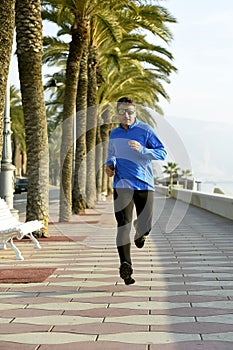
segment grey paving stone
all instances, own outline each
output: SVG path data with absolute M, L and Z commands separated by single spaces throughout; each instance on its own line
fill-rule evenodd
M 170 233 L 166 233 L 166 227 L 175 202 L 171 199 L 166 201 L 163 213 L 156 221 L 155 225 L 143 249 L 139 250 L 132 244 L 132 258 L 136 283 L 131 286 L 125 286 L 119 275 L 119 262 L 115 245 L 115 235 L 116 231 L 111 202 L 98 205 L 98 210 L 89 210 L 84 218 L 73 216 L 73 222 L 66 224 L 50 225 L 52 232 L 68 230 L 71 237 L 77 237 L 76 242 L 47 242 L 40 252 L 31 252 L 31 248 L 20 243 L 25 252 L 26 260 L 22 262 L 2 260 L 4 267 L 19 266 L 29 267 L 46 266 L 57 267 L 56 272 L 44 284 L 0 285 L 0 293 L 1 313 L 0 317 L 1 331 L 0 349 L 45 350 L 60 349 L 111 350 L 232 350 L 233 338 L 232 323 L 233 277 L 231 276 L 233 264 L 233 234 L 232 223 L 225 219 L 191 206 L 179 226 Z M 158 200 L 154 209 L 156 214 L 156 206 L 161 205 Z M 83 241 L 79 237 L 86 237 Z
M 232 350 L 232 343 L 228 342 L 214 341 L 197 341 L 199 342 L 193 341 L 188 342 L 184 341 L 186 342 L 169 343 L 171 344 L 150 345 L 150 350 Z

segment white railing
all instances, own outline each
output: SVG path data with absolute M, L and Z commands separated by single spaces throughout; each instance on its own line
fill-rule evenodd
M 221 194 L 211 194 L 203 192 L 197 191 L 186 190 L 184 189 L 172 188 L 171 193 L 170 192 L 171 197 L 175 198 L 186 203 L 189 203 L 193 205 L 209 211 L 229 219 L 233 220 L 233 197 L 226 196 Z M 169 195 L 169 191 L 168 187 L 164 186 L 155 186 L 156 190 L 157 191 L 167 196 Z

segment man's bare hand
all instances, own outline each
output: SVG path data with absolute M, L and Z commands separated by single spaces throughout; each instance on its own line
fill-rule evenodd
M 134 140 L 130 140 L 129 142 L 128 140 L 128 146 L 129 144 L 130 148 L 135 150 L 136 151 L 140 151 L 141 147 L 141 144 L 138 142 Z
M 107 176 L 111 177 L 114 176 L 115 172 L 113 164 L 110 164 L 110 165 L 106 167 L 105 171 L 107 175 Z

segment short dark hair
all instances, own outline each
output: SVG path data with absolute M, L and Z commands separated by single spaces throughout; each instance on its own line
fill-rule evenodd
M 123 103 L 130 104 L 134 105 L 134 102 L 132 98 L 128 97 L 124 97 L 120 98 L 117 102 L 117 110 L 119 106 L 119 105 Z

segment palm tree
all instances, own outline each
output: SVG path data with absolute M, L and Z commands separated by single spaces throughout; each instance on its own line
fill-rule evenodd
M 110 108 L 105 108 L 105 109 L 102 114 L 102 117 L 103 123 L 101 126 L 101 130 L 102 150 L 102 178 L 102 188 L 101 193 L 105 196 L 112 193 L 112 178 L 108 177 L 105 171 L 105 162 L 107 158 L 108 141 L 109 137 L 109 133 L 112 128 L 112 122 L 111 124 L 113 112 L 112 114 Z
M 187 189 L 188 179 L 188 177 L 192 176 L 192 174 L 191 170 L 187 169 L 186 170 L 182 170 L 182 175 L 181 175 L 184 179 L 185 180 L 185 184 L 184 188 Z
M 96 201 L 96 169 L 95 165 L 96 155 L 96 144 L 97 122 L 97 110 L 96 106 L 97 92 L 96 90 L 97 86 L 96 66 L 97 62 L 96 57 L 96 48 L 91 44 L 89 45 L 88 64 L 88 84 L 87 101 L 88 105 L 87 116 L 86 146 L 87 154 L 87 166 L 88 174 L 86 184 L 86 202 L 87 208 L 94 208 Z
M 78 90 L 76 104 L 76 140 L 75 163 L 74 175 L 73 198 L 73 209 L 75 214 L 84 214 L 86 207 L 86 180 L 87 176 L 86 145 L 87 103 L 88 77 L 88 44 L 86 43 L 83 53 L 80 65 L 79 79 L 78 84 Z
M 173 180 L 174 174 L 175 176 L 178 172 L 179 168 L 177 164 L 173 162 L 168 162 L 167 165 L 162 166 L 164 167 L 164 173 L 169 174 L 170 178 L 170 187 L 174 186 L 173 185 Z
M 13 39 L 15 18 L 14 15 L 15 0 L 1 0 L 0 5 L 0 58 L 1 56 L 0 63 L 0 162 L 2 157 L 2 146 L 3 124 L 5 101 L 9 68 L 11 56 Z
M 62 132 L 61 128 L 62 112 L 62 108 L 64 97 L 64 72 L 60 71 L 59 73 L 54 73 L 52 77 L 47 75 L 50 79 L 46 83 L 44 86 L 46 93 L 45 95 L 46 99 L 45 99 L 47 119 L 48 129 L 49 155 L 49 183 L 58 187 L 60 183 L 60 160 L 61 138 Z
M 79 8 L 78 2 L 76 0 L 77 6 L 70 7 L 74 14 L 74 22 L 71 29 L 72 40 L 70 44 L 70 48 L 67 61 L 66 74 L 66 79 L 64 103 L 63 116 L 63 126 L 61 150 L 61 165 L 62 169 L 60 193 L 60 212 L 59 221 L 70 221 L 72 212 L 72 135 L 72 120 L 73 120 L 76 102 L 79 68 L 84 46 L 87 39 L 89 23 L 88 19 L 86 17 L 85 5 L 82 1 L 83 8 Z
M 26 147 L 25 136 L 24 117 L 20 92 L 17 88 L 12 85 L 10 88 L 10 111 L 12 126 L 11 125 L 12 133 L 13 153 L 12 157 L 13 159 L 13 163 L 16 167 L 16 175 L 26 175 Z
M 168 99 L 168 97 L 159 79 L 168 82 L 168 75 L 176 68 L 167 60 L 160 56 L 163 55 L 170 60 L 174 59 L 168 51 L 161 47 L 150 44 L 142 36 L 134 32 L 141 25 L 155 34 L 160 36 L 166 42 L 170 40 L 171 35 L 168 29 L 163 26 L 163 21 L 175 22 L 175 19 L 167 13 L 162 15 L 162 8 L 154 7 L 150 7 L 150 11 L 146 8 L 142 6 L 132 8 L 128 7 L 126 11 L 122 11 L 118 3 L 113 10 L 120 25 L 115 35 L 116 41 L 103 40 L 103 27 L 98 32 L 98 23 L 100 27 L 102 22 L 97 22 L 96 31 L 95 45 L 99 51 L 99 62 L 97 66 L 101 65 L 101 72 L 103 72 L 103 79 L 98 87 L 97 104 L 102 103 L 106 103 L 110 100 L 115 101 L 123 95 L 128 94 L 141 101 L 144 93 L 145 97 L 142 103 L 155 107 L 157 111 L 161 112 L 160 108 L 154 103 L 158 101 L 159 94 Z M 97 134 L 98 142 L 103 144 L 103 147 L 97 147 L 99 160 L 97 168 L 97 189 L 98 195 L 101 190 L 99 177 L 103 174 L 101 166 L 103 162 L 105 149 L 105 144 L 102 139 L 106 134 L 106 125 L 104 124 L 101 128 L 103 132 L 101 137 L 100 127 L 97 125 Z M 106 179 L 104 179 L 102 191 L 106 192 Z M 145 63 L 149 63 L 154 68 L 150 68 L 145 69 Z M 138 13 L 141 17 L 140 25 L 138 23 Z M 157 19 L 163 17 L 159 25 Z M 156 53 L 160 53 L 159 57 Z
M 101 107 L 97 109 L 98 108 L 93 107 L 98 105 L 98 90 L 103 81 L 101 61 L 101 55 L 103 56 L 105 51 L 104 47 L 108 47 L 112 45 L 119 45 L 122 37 L 123 29 L 118 19 L 116 9 L 122 8 L 127 2 L 122 0 L 117 3 L 111 4 L 107 1 L 100 4 L 101 10 L 94 15 L 91 19 L 89 46 L 89 50 L 88 93 L 88 102 L 87 125 L 88 126 L 86 138 L 87 148 L 87 167 L 90 172 L 87 178 L 87 184 L 86 188 L 87 194 L 87 207 L 92 208 L 94 207 L 95 203 L 100 197 L 102 190 L 103 164 L 105 160 L 103 157 L 103 148 L 101 126 L 102 122 L 101 117 Z
M 60 206 L 59 221 L 70 221 L 72 213 L 72 135 L 73 137 L 72 130 L 74 114 L 75 109 L 77 92 L 79 73 L 80 64 L 84 47 L 88 38 L 90 17 L 96 9 L 96 4 L 88 0 L 77 1 L 79 0 L 52 0 L 47 2 L 48 3 L 57 9 L 58 18 L 64 19 L 64 15 L 68 15 L 69 19 L 72 19 L 72 25 L 70 29 L 71 38 L 66 66 L 66 80 L 63 113 L 62 133 L 61 154 L 61 175 L 60 198 Z
M 93 16 L 98 15 L 103 18 L 104 6 L 109 4 L 109 2 L 104 2 L 99 0 L 95 3 L 87 0 L 79 1 L 72 1 L 66 0 L 62 2 L 58 0 L 52 0 L 47 2 L 53 5 L 62 5 L 58 13 L 62 18 L 62 11 L 68 13 L 72 13 L 72 17 L 68 15 L 68 21 L 72 18 L 73 22 L 71 29 L 72 40 L 70 46 L 66 69 L 66 83 L 63 114 L 63 128 L 61 154 L 62 177 L 60 192 L 60 221 L 69 221 L 71 217 L 71 185 L 72 163 L 72 125 L 71 120 L 74 113 L 78 83 L 78 77 L 81 57 L 89 34 L 89 24 Z M 88 127 L 88 133 L 87 152 L 89 156 L 90 163 L 89 170 L 92 173 L 94 159 L 93 154 L 94 153 L 93 146 L 95 142 L 95 125 L 90 125 L 95 122 L 96 116 L 93 115 L 93 108 L 91 108 L 89 117 L 87 117 Z M 88 106 L 94 106 L 96 103 L 96 84 L 89 83 L 88 96 Z M 93 200 L 93 190 L 96 182 L 91 181 L 87 187 L 90 194 Z M 90 75 L 92 82 L 96 80 L 95 73 Z M 121 0 L 122 4 L 126 4 L 128 0 Z M 93 202 L 89 201 L 89 206 L 93 207 Z M 103 21 L 107 22 L 107 13 Z M 91 61 L 94 62 L 95 58 L 93 54 Z M 108 15 L 112 16 L 109 10 Z M 90 52 L 92 50 L 90 44 Z
M 155 109 L 161 114 L 163 113 L 158 105 L 160 95 L 167 99 L 169 98 L 163 87 L 162 82 L 169 83 L 169 75 L 177 69 L 170 62 L 173 58 L 171 54 L 166 50 L 158 46 L 148 43 L 142 35 L 133 33 L 124 36 L 118 48 L 114 47 L 108 47 L 103 58 L 103 68 L 104 82 L 102 83 L 98 92 L 98 97 L 101 103 L 111 100 L 115 101 L 123 95 L 129 95 L 133 96 L 135 101 L 139 103 Z M 161 58 L 161 54 L 169 59 Z
M 72 208 L 75 214 L 84 214 L 86 206 L 86 122 L 87 100 L 88 72 L 87 74 L 87 57 L 88 53 L 87 48 L 88 44 L 86 40 L 84 45 L 79 70 L 76 103 L 76 140 L 74 140 L 75 144 L 75 164 L 73 177 Z M 48 36 L 44 38 L 44 46 L 43 63 L 45 63 L 49 66 L 57 66 L 60 70 L 51 76 L 47 75 L 50 78 L 46 84 L 45 88 L 47 89 L 54 85 L 55 89 L 52 94 L 53 100 L 49 99 L 46 104 L 48 113 L 53 115 L 53 122 L 56 127 L 62 120 L 62 113 L 57 113 L 57 109 L 61 109 L 64 102 L 65 82 L 65 73 L 66 63 L 69 52 L 69 44 L 60 38 Z M 57 23 L 58 19 L 56 10 L 52 8 L 50 9 L 47 8 L 42 11 L 43 18 L 59 25 L 58 36 L 66 35 L 66 36 L 70 35 L 70 23 L 72 20 L 70 13 L 66 14 L 66 15 L 62 22 Z M 54 115 L 58 116 L 54 119 Z
M 161 81 L 168 82 L 168 76 L 176 68 L 170 63 L 172 56 L 166 49 L 148 43 L 143 36 L 135 32 L 141 27 L 146 28 L 166 42 L 171 39 L 171 34 L 163 23 L 176 21 L 162 7 L 153 7 L 150 12 L 150 7 L 137 6 L 124 0 L 112 3 L 105 1 L 97 1 L 95 10 L 89 16 L 91 26 L 88 34 L 89 52 L 89 76 L 88 99 L 88 106 L 106 104 L 110 101 L 115 101 L 124 94 L 131 94 L 137 102 L 150 106 L 160 112 L 158 94 L 168 98 Z M 87 186 L 91 200 L 88 200 L 88 206 L 93 206 L 95 201 L 95 176 L 94 159 L 99 156 L 99 165 L 103 160 L 104 148 L 98 147 L 98 155 L 94 155 L 96 135 L 93 131 L 98 130 L 98 142 L 102 143 L 102 135 L 106 140 L 108 133 L 106 125 L 100 128 L 105 132 L 100 133 L 97 124 L 102 124 L 99 118 L 102 112 L 97 115 L 94 113 L 91 118 L 87 115 L 89 133 L 87 137 L 87 153 L 92 155 L 92 159 L 88 164 L 88 171 L 92 176 L 88 175 L 88 181 L 93 187 Z M 68 15 L 63 23 L 59 34 L 67 33 L 68 24 L 72 17 Z M 54 41 L 53 54 L 60 63 L 66 54 L 61 54 L 60 59 L 57 53 L 58 41 Z M 73 204 L 81 198 L 75 186 L 73 193 Z M 85 127 L 85 122 L 79 119 L 77 123 Z M 80 173 L 79 165 L 75 171 L 75 177 Z M 83 151 L 76 146 L 76 160 L 78 157 L 77 152 Z M 81 147 L 85 147 L 84 137 L 81 142 Z M 74 179 L 76 185 L 80 183 L 80 179 Z M 150 64 L 150 68 L 145 68 L 145 63 Z M 86 117 L 84 106 L 82 116 Z M 87 91 L 85 87 L 80 93 Z M 52 20 L 52 14 L 47 17 Z M 108 118 L 108 125 L 112 120 Z M 80 92 L 78 86 L 78 97 Z M 49 3 L 59 2 L 58 0 Z M 78 138 L 77 143 L 82 139 Z M 81 160 L 86 156 L 82 155 Z M 94 107 L 89 109 L 93 111 Z
M 58 126 L 54 131 L 50 137 L 49 140 L 49 179 L 51 184 L 57 186 L 60 182 L 59 183 L 60 178 L 59 177 L 60 161 L 60 157 L 61 137 L 61 127 Z
M 27 198 L 27 202 L 26 221 L 38 219 L 44 223 L 44 227 L 39 235 L 48 236 L 48 180 L 49 176 L 48 171 L 48 147 L 47 126 L 46 113 L 44 99 L 44 92 L 42 80 L 42 24 L 40 0 L 17 0 L 15 9 L 16 19 L 16 31 L 17 51 L 21 92 L 25 123 L 27 158 L 27 170 L 29 182 Z

